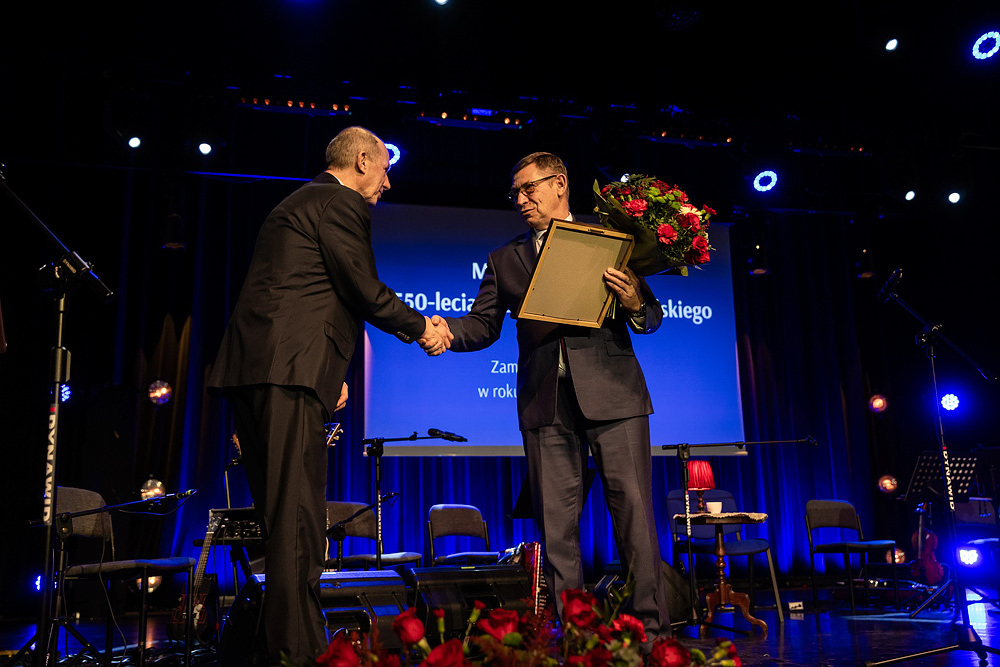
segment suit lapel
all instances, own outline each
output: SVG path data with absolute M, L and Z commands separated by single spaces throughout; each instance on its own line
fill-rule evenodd
M 535 253 L 533 240 L 533 231 L 529 229 L 530 230 L 515 243 L 514 252 L 521 262 L 526 272 L 530 275 L 534 269 L 537 262 L 537 257 Z

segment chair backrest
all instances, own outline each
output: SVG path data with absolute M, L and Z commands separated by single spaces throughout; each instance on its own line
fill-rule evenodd
M 675 489 L 667 493 L 667 507 L 668 515 L 671 519 L 671 530 L 675 540 L 686 539 L 686 527 L 683 519 L 674 521 L 672 516 L 684 513 L 684 498 L 682 489 Z M 705 502 L 722 502 L 722 512 L 735 512 L 739 511 L 733 495 L 724 489 L 709 489 L 703 495 Z M 691 525 L 691 535 L 693 539 L 708 540 L 714 540 L 715 534 L 715 526 L 707 525 Z M 740 524 L 725 524 L 723 528 L 723 534 L 727 535 L 740 532 Z M 693 513 L 696 509 L 698 500 L 696 492 L 689 491 L 690 505 Z
M 65 487 L 59 486 L 56 492 L 56 514 L 73 513 L 104 507 L 106 503 L 101 494 L 89 490 L 71 487 Z M 107 511 L 72 518 L 71 529 L 67 536 L 74 536 L 96 538 L 112 541 L 113 537 L 111 519 Z
M 449 536 L 463 536 L 480 538 L 488 542 L 487 527 L 479 509 L 475 506 L 462 504 L 436 504 L 429 509 L 428 522 L 434 538 Z
M 967 502 L 956 502 L 955 515 L 956 524 L 960 526 L 992 526 L 996 523 L 996 518 L 991 500 L 987 498 L 970 497 Z
M 372 540 L 376 539 L 376 530 L 374 510 L 369 509 L 347 522 L 344 527 L 347 536 L 365 538 Z M 327 522 L 328 528 L 348 518 L 367 507 L 367 503 L 347 501 L 327 501 Z
M 810 542 L 812 544 L 812 531 L 819 528 L 836 528 L 856 531 L 859 540 L 864 540 L 859 518 L 855 509 L 851 503 L 845 501 L 829 499 L 814 499 L 806 502 L 806 520 Z

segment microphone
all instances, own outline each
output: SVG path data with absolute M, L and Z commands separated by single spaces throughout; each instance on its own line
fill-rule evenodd
M 902 277 L 902 268 L 898 268 L 893 271 L 888 279 L 878 293 L 878 297 L 881 301 L 886 302 L 895 295 L 895 290 Z
M 448 441 L 459 442 L 467 442 L 467 438 L 461 436 L 451 432 L 446 432 L 432 428 L 428 430 L 428 436 L 435 438 L 440 438 Z
M 814 446 L 818 446 L 818 442 L 817 439 L 810 435 L 807 435 L 805 439 L 807 443 L 808 444 Z
M 176 495 L 177 499 L 182 499 L 197 493 L 197 489 L 190 489 Z

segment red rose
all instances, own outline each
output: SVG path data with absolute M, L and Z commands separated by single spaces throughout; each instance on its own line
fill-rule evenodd
M 482 631 L 492 636 L 502 642 L 505 636 L 513 632 L 517 631 L 519 619 L 517 611 L 506 609 L 492 609 L 487 619 L 480 620 L 477 625 Z
M 659 242 L 668 245 L 672 244 L 677 238 L 677 232 L 673 226 L 669 224 L 660 224 L 657 229 L 657 235 Z
M 598 625 L 594 630 L 595 634 L 599 637 L 601 641 L 606 642 L 610 642 L 614 640 L 613 632 L 607 627 L 603 625 Z
M 425 631 L 424 625 L 420 620 L 416 618 L 416 608 L 409 608 L 394 619 L 392 624 L 392 628 L 404 645 L 411 645 L 417 643 L 424 637 Z
M 634 217 L 641 217 L 648 207 L 647 202 L 643 199 L 637 199 L 626 202 L 624 205 L 625 210 Z
M 708 216 L 712 216 L 717 214 L 717 211 L 708 206 L 703 206 L 704 210 Z
M 603 646 L 598 646 L 586 652 L 584 664 L 587 667 L 605 667 L 613 660 L 613 655 L 608 649 Z
M 436 617 L 434 618 L 442 619 L 444 618 L 446 613 L 445 610 L 441 609 L 433 609 L 432 614 Z
M 692 264 L 701 264 L 709 262 L 710 258 L 708 248 L 708 241 L 704 236 L 698 235 L 693 238 L 691 247 L 685 254 L 685 260 Z
M 657 639 L 647 660 L 647 664 L 651 667 L 688 667 L 690 664 L 690 652 L 682 645 L 678 641 L 671 637 Z
M 678 216 L 681 225 L 686 228 L 690 229 L 694 231 L 699 231 L 701 226 L 700 223 L 700 218 L 697 213 L 691 212 L 683 213 Z
M 350 639 L 345 632 L 335 634 L 325 652 L 317 658 L 316 665 L 324 667 L 358 667 L 360 664 L 360 660 Z
M 459 639 L 451 639 L 431 650 L 424 661 L 425 667 L 467 667 L 471 664 L 465 659 L 462 643 Z
M 613 622 L 613 629 L 617 631 L 628 632 L 635 641 L 642 642 L 646 642 L 647 638 L 645 632 L 644 627 L 641 621 L 634 617 L 626 614 L 622 614 Z
M 484 603 L 478 599 L 474 601 L 474 607 L 479 610 L 481 611 L 485 609 L 486 607 L 485 603 Z
M 581 628 L 596 627 L 598 619 L 594 609 L 596 601 L 593 596 L 577 589 L 569 589 L 563 591 L 561 595 L 564 609 L 564 615 L 566 622 Z

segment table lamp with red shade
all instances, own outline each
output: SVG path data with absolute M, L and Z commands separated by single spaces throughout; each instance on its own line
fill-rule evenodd
M 713 472 L 709 462 L 705 460 L 691 460 L 689 463 L 689 490 L 696 492 L 698 498 L 697 511 L 702 512 L 706 511 L 704 499 L 704 492 L 715 488 L 715 484 Z

